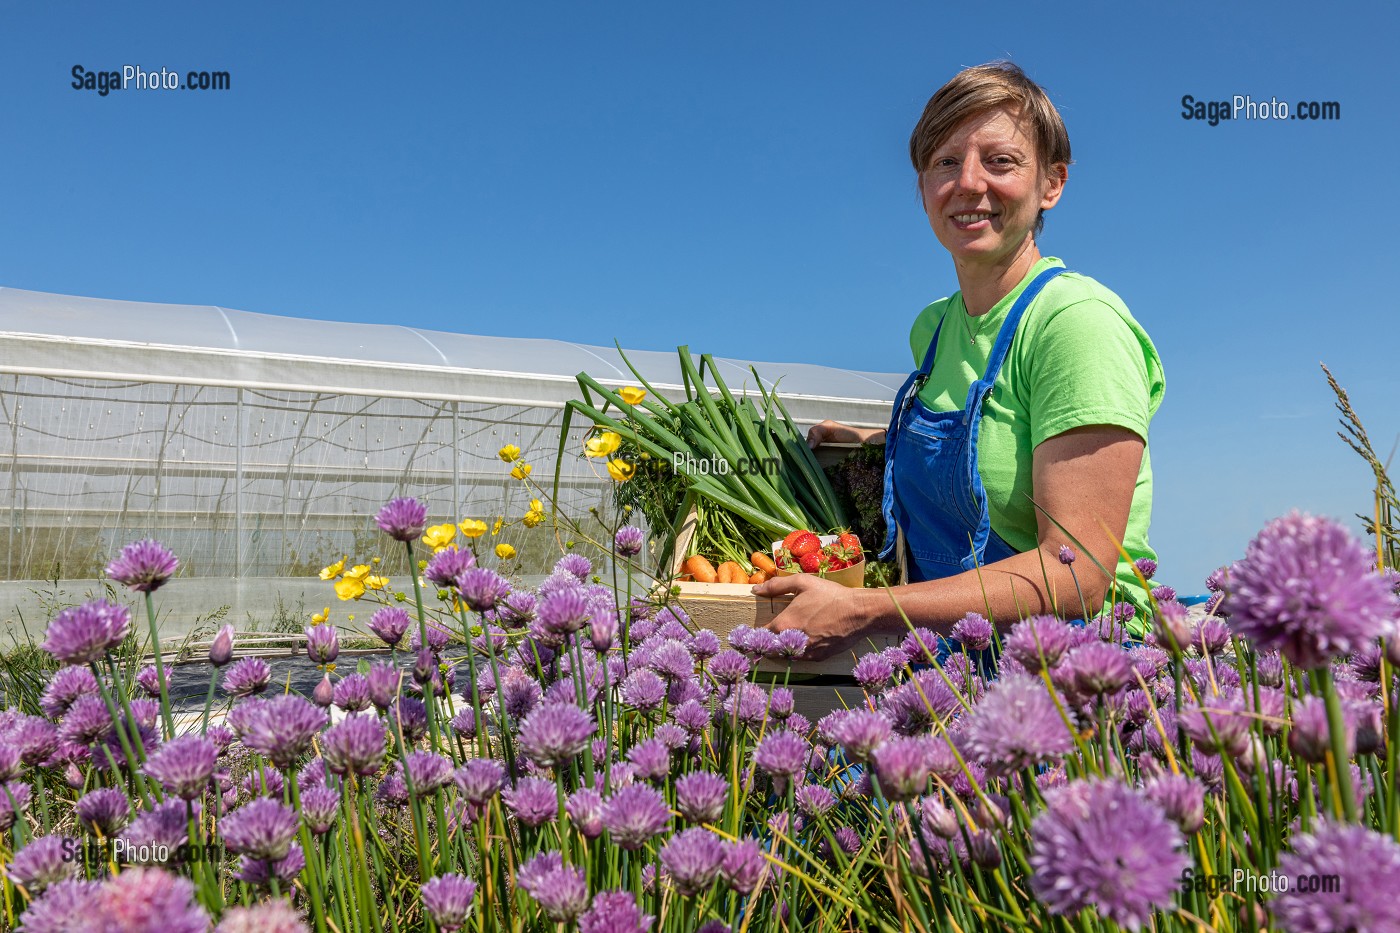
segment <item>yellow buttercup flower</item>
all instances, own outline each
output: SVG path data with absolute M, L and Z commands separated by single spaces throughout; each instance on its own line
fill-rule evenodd
M 510 475 L 517 480 L 523 480 L 531 474 L 533 468 L 530 464 L 522 462 L 513 468 Z
M 631 479 L 635 473 L 635 465 L 627 461 L 618 459 L 608 460 L 607 467 L 609 475 L 616 481 L 621 482 L 625 482 Z
M 498 557 L 502 560 L 510 560 L 516 556 L 516 549 L 510 544 L 502 542 L 496 546 L 495 551 Z
M 491 535 L 495 536 L 499 534 L 504 524 L 504 517 L 498 517 L 495 522 L 491 530 Z
M 486 532 L 488 527 L 486 522 L 472 519 L 465 519 L 458 525 L 464 536 L 470 539 L 474 539 L 481 536 Z
M 381 576 L 371 575 L 364 578 L 364 584 L 368 589 L 377 590 L 382 590 L 390 582 L 388 578 Z
M 347 576 L 337 581 L 334 586 L 337 595 L 341 600 L 346 601 L 360 598 L 364 593 L 366 588 L 364 583 L 360 579 L 352 578 Z
M 449 545 L 454 539 L 456 532 L 456 527 L 450 523 L 432 526 L 426 529 L 422 539 L 423 543 L 436 551 Z
M 363 581 L 369 574 L 371 568 L 367 565 L 356 565 L 351 569 L 344 572 L 344 579 L 359 581 Z
M 591 458 L 600 458 L 609 456 L 618 449 L 622 439 L 616 432 L 610 431 L 605 431 L 585 441 L 585 455 Z
M 642 401 L 646 395 L 646 390 L 630 386 L 619 389 L 618 394 L 623 401 L 630 405 L 635 405 Z
M 341 560 L 324 568 L 318 573 L 321 580 L 330 580 L 340 575 L 349 556 L 343 556 Z
M 507 444 L 498 451 L 498 455 L 504 462 L 509 463 L 519 459 L 521 455 L 521 451 L 518 446 L 511 444 Z
M 330 613 L 330 607 L 325 607 L 321 613 L 314 614 L 311 618 L 311 623 L 313 626 L 322 624 L 328 620 Z
M 532 528 L 537 526 L 542 523 L 545 517 L 543 512 L 531 510 L 526 512 L 522 519 L 522 523 L 528 528 Z
M 541 500 L 537 499 L 532 499 L 529 507 L 529 511 L 539 512 L 543 512 L 543 506 Z

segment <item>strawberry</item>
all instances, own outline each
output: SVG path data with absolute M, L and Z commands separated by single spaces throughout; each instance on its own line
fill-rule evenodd
M 800 560 L 806 555 L 819 552 L 822 546 L 819 537 L 809 531 L 803 531 L 790 537 L 791 542 L 785 541 L 786 546 L 793 556 Z
M 863 549 L 859 540 L 858 536 L 851 532 L 847 531 L 841 533 L 838 537 L 838 543 L 850 553 L 855 556 L 850 559 L 858 561 L 863 553 Z
M 810 573 L 823 573 L 827 568 L 828 558 L 818 550 L 814 550 L 807 553 L 799 559 L 799 564 L 803 572 Z
M 786 550 L 791 551 L 794 544 L 798 537 L 805 534 L 811 533 L 804 529 L 798 529 L 789 533 L 783 541 L 781 547 Z
M 790 572 L 797 572 L 797 563 L 790 551 L 786 548 L 779 548 L 774 554 L 774 560 L 777 567 L 782 570 Z
M 852 565 L 850 562 L 838 556 L 828 558 L 829 562 L 827 568 L 828 571 L 836 571 L 844 569 Z
M 852 549 L 843 545 L 838 540 L 825 546 L 822 550 L 833 563 L 840 562 L 843 567 L 852 565 L 860 559 L 860 550 Z M 831 569 L 842 569 L 834 566 Z

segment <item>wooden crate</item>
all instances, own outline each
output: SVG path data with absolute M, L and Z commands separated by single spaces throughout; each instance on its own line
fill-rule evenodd
M 765 627 L 791 602 L 791 597 L 765 598 L 753 596 L 751 584 L 729 584 L 682 581 L 676 584 L 680 589 L 679 602 L 696 626 L 714 631 L 724 642 L 732 630 L 740 626 Z M 831 678 L 848 678 L 855 660 L 852 653 L 848 652 L 820 661 L 797 661 L 792 663 L 792 673 L 799 675 L 821 675 L 825 685 L 794 687 L 795 695 L 809 695 L 814 703 L 830 702 L 826 710 L 839 706 L 836 690 L 848 697 L 848 704 L 859 703 L 860 692 L 849 679 L 838 685 L 824 682 Z M 693 510 L 682 525 L 676 541 L 673 558 L 673 571 L 677 570 L 695 532 L 696 517 Z M 871 635 L 854 650 L 858 653 L 897 645 L 902 639 L 899 635 Z M 760 671 L 782 672 L 787 666 L 779 662 L 761 662 Z

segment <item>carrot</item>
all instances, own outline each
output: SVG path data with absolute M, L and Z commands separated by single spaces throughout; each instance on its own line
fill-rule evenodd
M 725 561 L 720 566 L 718 570 L 718 580 L 722 583 L 747 583 L 748 575 L 738 563 L 733 561 Z
M 686 560 L 681 567 L 682 572 L 691 574 L 696 582 L 712 583 L 718 581 L 718 576 L 714 567 L 707 558 L 701 555 L 694 555 Z
M 770 579 L 770 575 L 766 572 L 760 569 L 756 569 L 752 575 L 750 575 L 747 582 L 751 584 L 757 584 L 765 582 Z
M 767 574 L 771 577 L 777 575 L 777 568 L 775 563 L 770 556 L 761 552 L 755 552 L 750 555 L 750 560 L 756 570 L 761 571 Z

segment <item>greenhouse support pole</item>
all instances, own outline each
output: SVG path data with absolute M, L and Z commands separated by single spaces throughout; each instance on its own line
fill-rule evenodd
M 451 401 L 452 419 L 451 445 L 452 457 L 453 501 L 453 511 L 454 521 L 462 517 L 462 507 L 460 493 L 460 474 L 459 451 L 460 437 L 459 414 L 459 401 Z
M 236 398 L 235 452 L 235 475 L 234 506 L 235 510 L 234 573 L 235 580 L 241 578 L 243 566 L 242 560 L 243 516 L 243 484 L 244 394 L 244 389 L 238 388 Z

